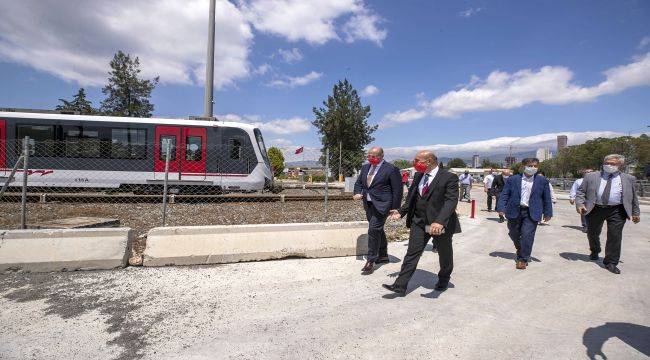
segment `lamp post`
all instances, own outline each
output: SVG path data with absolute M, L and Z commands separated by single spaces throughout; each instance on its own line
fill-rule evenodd
M 210 0 L 209 20 L 208 21 L 209 26 L 208 41 L 207 54 L 205 88 L 205 94 L 204 117 L 209 118 L 213 118 L 213 92 L 214 70 L 214 51 L 215 29 L 215 0 Z

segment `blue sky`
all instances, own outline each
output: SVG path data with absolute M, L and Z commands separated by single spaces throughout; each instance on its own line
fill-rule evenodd
M 218 1 L 217 21 L 215 113 L 222 118 L 260 124 L 268 143 L 290 147 L 318 147 L 318 138 L 311 124 L 313 106 L 319 106 L 339 79 L 348 78 L 360 92 L 371 85 L 376 93 L 363 95 L 363 102 L 373 107 L 370 122 L 382 125 L 376 136 L 376 144 L 406 152 L 416 147 L 438 144 L 464 145 L 471 152 L 497 152 L 512 143 L 535 147 L 559 133 L 571 133 L 570 142 L 580 142 L 594 136 L 644 131 L 650 120 L 650 1 L 375 1 L 343 0 L 321 1 L 274 0 Z M 154 92 L 155 116 L 180 117 L 202 114 L 207 0 L 114 2 L 111 8 L 99 1 L 68 2 L 63 6 L 53 0 L 0 3 L 0 107 L 53 108 L 60 97 L 69 98 L 83 85 L 96 105 L 102 97 L 100 90 L 111 55 L 120 48 L 140 57 L 146 76 L 160 75 L 162 82 Z M 471 149 L 477 140 L 483 145 Z

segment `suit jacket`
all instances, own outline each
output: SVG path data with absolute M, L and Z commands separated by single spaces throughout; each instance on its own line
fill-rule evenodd
M 575 201 L 576 209 L 578 209 L 584 205 L 588 213 L 592 211 L 598 198 L 598 192 L 602 175 L 600 171 L 595 171 L 585 175 L 582 182 L 576 192 Z M 640 216 L 639 200 L 635 188 L 635 184 L 636 178 L 628 174 L 620 173 L 622 190 L 623 190 L 621 200 L 626 212 L 628 220 L 632 216 Z
M 499 174 L 500 175 L 495 175 L 493 180 L 491 189 L 494 194 L 499 194 L 503 189 L 505 185 L 505 179 L 503 175 Z
M 403 192 L 403 185 L 401 181 L 401 176 L 399 170 L 393 165 L 385 161 L 375 174 L 370 187 L 367 186 L 367 178 L 371 165 L 367 163 L 363 165 L 354 187 L 354 194 L 363 194 L 363 199 L 364 207 L 367 211 L 368 206 L 367 201 L 367 195 L 370 194 L 374 207 L 382 214 L 387 215 L 391 209 L 399 209 L 402 200 Z
M 425 224 L 429 225 L 434 222 L 438 223 L 444 226 L 446 232 L 461 233 L 461 228 L 456 211 L 459 195 L 459 183 L 458 176 L 446 170 L 439 169 L 436 175 L 431 182 L 427 194 L 424 196 L 427 202 Z M 419 172 L 414 177 L 411 185 L 409 188 L 406 201 L 399 211 L 402 217 L 406 215 L 406 226 L 410 228 L 412 224 L 416 205 L 419 184 L 424 174 Z
M 543 215 L 553 217 L 552 202 L 548 180 L 542 175 L 534 175 L 533 185 L 529 200 L 529 215 L 535 221 L 541 221 Z M 504 188 L 500 195 L 497 205 L 497 211 L 505 213 L 506 218 L 511 219 L 517 219 L 520 215 L 521 189 L 523 175 L 519 174 L 510 177 L 506 180 Z

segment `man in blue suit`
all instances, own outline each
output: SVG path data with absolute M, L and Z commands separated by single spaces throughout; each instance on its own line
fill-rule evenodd
M 387 240 L 384 225 L 390 211 L 401 207 L 403 187 L 399 170 L 394 166 L 383 159 L 384 154 L 382 147 L 372 147 L 367 154 L 368 163 L 363 165 L 354 187 L 354 200 L 362 200 L 369 224 L 368 235 L 368 250 L 367 261 L 362 270 L 363 274 L 371 274 L 374 270 L 374 263 L 388 263 L 389 259 L 387 251 Z
M 552 218 L 552 204 L 549 183 L 545 177 L 536 174 L 539 167 L 539 160 L 535 158 L 527 158 L 522 161 L 523 173 L 512 176 L 508 178 L 498 200 L 497 209 L 500 216 L 506 216 L 508 223 L 509 235 L 513 242 L 517 251 L 516 269 L 525 269 L 530 259 L 537 225 L 543 218 L 546 223 Z

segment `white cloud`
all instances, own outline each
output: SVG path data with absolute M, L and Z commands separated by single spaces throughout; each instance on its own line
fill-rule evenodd
M 381 126 L 386 127 L 423 118 L 427 116 L 434 116 L 446 118 L 455 118 L 465 113 L 474 112 L 514 109 L 536 102 L 551 105 L 559 105 L 577 102 L 595 101 L 599 96 L 618 93 L 629 88 L 650 85 L 650 52 L 633 59 L 632 63 L 604 70 L 605 80 L 593 87 L 583 87 L 573 82 L 573 74 L 568 68 L 559 66 L 545 66 L 538 70 L 525 69 L 512 73 L 493 71 L 484 81 L 473 76 L 469 84 L 457 90 L 450 91 L 430 101 L 421 100 L 419 108 L 385 115 Z
M 357 40 L 369 40 L 379 44 L 386 36 L 386 30 L 376 28 L 380 18 L 366 7 L 362 0 L 332 0 L 328 1 L 312 0 L 242 0 L 240 6 L 253 26 L 259 31 L 281 36 L 292 42 L 303 40 L 313 44 L 323 44 L 331 40 L 337 40 L 342 39 L 336 30 L 335 22 L 341 18 L 350 17 L 344 26 L 344 30 L 346 41 L 351 42 Z
M 642 49 L 649 45 L 650 45 L 650 36 L 644 36 L 641 40 L 637 48 L 640 49 Z
M 267 143 L 271 146 L 282 147 L 290 146 L 294 143 L 291 140 L 282 138 L 277 138 L 273 139 L 269 139 Z
M 279 88 L 293 88 L 297 86 L 303 86 L 317 80 L 322 77 L 323 73 L 312 71 L 305 75 L 297 77 L 285 76 L 281 78 L 270 81 L 267 85 L 268 86 Z
M 609 131 L 591 131 L 589 132 L 568 132 L 550 133 L 521 137 L 501 137 L 492 139 L 468 142 L 459 144 L 436 144 L 416 146 L 385 148 L 387 158 L 411 158 L 417 151 L 426 149 L 434 151 L 437 156 L 451 157 L 456 156 L 469 156 L 474 154 L 478 154 L 484 156 L 508 153 L 510 145 L 514 153 L 521 152 L 532 151 L 542 147 L 548 147 L 555 150 L 558 135 L 566 135 L 568 138 L 568 145 L 574 145 L 581 144 L 589 140 L 599 137 L 605 137 L 609 138 L 619 136 L 623 136 L 625 134 Z
M 373 85 L 367 85 L 361 92 L 361 94 L 364 96 L 370 96 L 378 93 L 379 92 L 379 88 Z
M 285 62 L 291 64 L 299 61 L 303 59 L 303 55 L 302 54 L 298 48 L 293 48 L 289 50 L 281 49 L 277 50 L 279 55 L 284 61 Z
M 205 75 L 205 50 L 206 46 L 208 2 L 200 0 L 175 1 L 171 0 L 151 1 L 114 0 L 109 2 L 97 0 L 82 1 L 25 0 L 21 1 L 4 1 L 0 3 L 0 60 L 23 64 L 84 86 L 100 86 L 105 84 L 110 60 L 115 52 L 122 50 L 140 58 L 143 77 L 151 77 L 159 75 L 163 83 L 191 84 L 203 83 Z M 221 88 L 249 75 L 248 56 L 253 37 L 251 28 L 241 11 L 227 0 L 216 0 L 216 15 L 215 68 L 215 86 Z
M 256 75 L 264 75 L 272 68 L 269 64 L 265 63 L 260 65 L 252 72 Z
M 284 119 L 280 118 L 267 121 L 264 121 L 260 115 L 250 115 L 224 114 L 222 115 L 217 115 L 218 120 L 238 122 L 251 124 L 261 129 L 262 133 L 270 133 L 280 135 L 284 135 L 308 132 L 311 127 L 311 122 L 307 119 L 296 116 Z
M 477 14 L 484 9 L 480 8 L 471 8 L 464 10 L 459 13 L 459 17 L 460 16 L 464 18 L 468 18 L 473 16 Z

